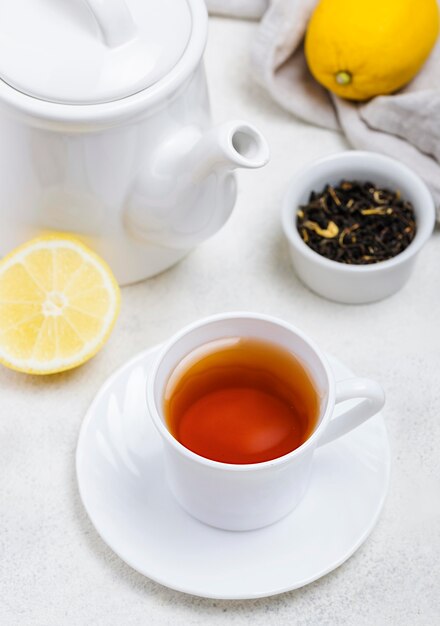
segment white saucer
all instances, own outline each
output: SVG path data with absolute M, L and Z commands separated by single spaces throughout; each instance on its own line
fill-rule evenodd
M 99 391 L 85 417 L 81 430 L 76 455 L 78 483 L 82 501 L 96 529 L 106 543 L 128 564 L 139 572 L 168 587 L 202 597 L 230 599 L 254 598 L 273 595 L 306 585 L 338 567 L 356 551 L 373 529 L 384 503 L 389 481 L 390 456 L 385 425 L 380 414 L 342 438 L 317 450 L 309 491 L 296 510 L 278 523 L 260 530 L 245 532 L 228 532 L 208 527 L 189 516 L 174 500 L 166 485 L 161 455 L 161 441 L 146 411 L 145 380 L 156 348 L 138 355 L 113 374 Z M 352 376 L 351 372 L 337 360 L 331 359 L 337 378 Z

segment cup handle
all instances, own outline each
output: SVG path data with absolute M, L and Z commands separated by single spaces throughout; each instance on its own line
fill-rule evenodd
M 363 398 L 362 402 L 352 408 L 348 409 L 344 412 L 336 417 L 332 417 L 327 427 L 319 441 L 318 446 L 324 445 L 344 435 L 348 432 L 362 424 L 365 421 L 373 416 L 383 407 L 385 400 L 384 392 L 381 386 L 373 380 L 361 378 L 354 378 L 336 382 L 336 404 L 350 399 Z

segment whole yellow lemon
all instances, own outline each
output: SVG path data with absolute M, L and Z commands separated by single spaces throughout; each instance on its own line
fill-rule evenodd
M 310 69 L 317 81 L 336 94 L 344 98 L 359 100 L 369 99 L 374 96 L 392 93 L 410 81 L 417 73 L 433 48 L 439 29 L 439 12 L 436 0 L 321 0 L 317 6 L 308 25 L 305 42 L 305 54 Z

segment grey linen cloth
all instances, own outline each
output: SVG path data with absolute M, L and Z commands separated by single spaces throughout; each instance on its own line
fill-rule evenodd
M 396 158 L 407 164 L 425 180 L 433 194 L 437 210 L 437 218 L 440 222 L 440 41 L 436 46 L 424 66 L 412 82 L 395 94 L 376 97 L 365 103 L 356 103 L 344 100 L 331 94 L 317 83 L 308 70 L 303 51 L 303 40 L 308 21 L 318 0 L 206 0 L 211 13 L 254 19 L 261 18 L 252 52 L 252 63 L 255 77 L 281 106 L 303 120 L 323 127 L 342 130 L 350 144 L 355 148 L 377 151 Z
M 262 17 L 262 16 L 268 7 L 269 0 L 206 0 L 209 12 L 213 14 L 239 17 L 241 18 L 254 19 Z

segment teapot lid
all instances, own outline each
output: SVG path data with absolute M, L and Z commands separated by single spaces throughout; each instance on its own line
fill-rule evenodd
M 15 89 L 38 99 L 63 104 L 96 104 L 119 100 L 152 86 L 172 70 L 184 53 L 191 36 L 192 26 L 191 10 L 187 0 L 15 0 L 11 2 L 0 2 L 0 79 Z

